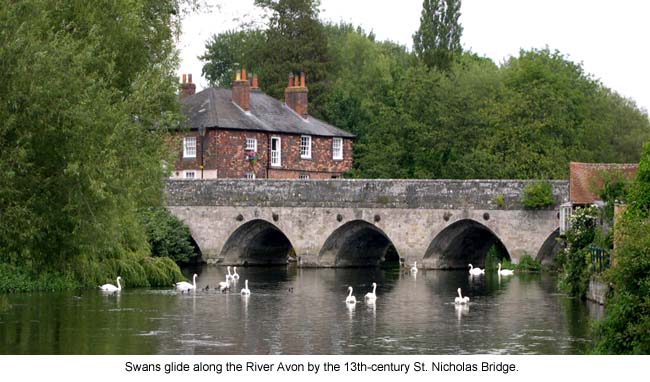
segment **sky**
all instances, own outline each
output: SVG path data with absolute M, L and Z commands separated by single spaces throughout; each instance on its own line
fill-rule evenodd
M 464 28 L 461 40 L 464 49 L 492 59 L 495 63 L 501 63 L 511 56 L 517 56 L 520 49 L 543 48 L 560 51 L 570 60 L 583 65 L 584 70 L 606 86 L 635 101 L 640 108 L 650 111 L 650 54 L 646 40 L 650 35 L 650 2 L 641 0 L 462 0 L 460 23 Z M 374 32 L 378 40 L 391 40 L 412 48 L 412 35 L 419 26 L 422 0 L 321 0 L 320 19 L 334 22 L 345 21 Z M 253 4 L 253 0 L 204 0 L 209 6 L 201 11 L 187 16 L 182 25 L 182 35 L 177 45 L 180 53 L 181 62 L 178 73 L 192 73 L 198 90 L 207 86 L 207 81 L 200 76 L 203 63 L 197 58 L 205 52 L 205 42 L 215 34 L 232 29 L 237 29 L 242 22 L 259 22 L 261 13 Z

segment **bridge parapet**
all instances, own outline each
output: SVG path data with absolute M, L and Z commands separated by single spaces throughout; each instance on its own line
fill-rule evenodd
M 261 180 L 222 179 L 218 180 L 168 180 L 166 187 L 167 206 L 289 207 L 342 208 L 394 208 L 417 209 L 441 209 L 522 210 L 521 200 L 524 189 L 535 181 L 525 180 L 331 180 Z M 557 204 L 548 208 L 553 209 L 569 199 L 568 181 L 550 181 Z M 496 200 L 503 196 L 503 204 L 499 207 Z

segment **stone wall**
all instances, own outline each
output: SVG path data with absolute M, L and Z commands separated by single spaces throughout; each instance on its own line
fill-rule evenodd
M 235 179 L 224 179 L 220 180 L 192 181 L 169 180 L 166 187 L 167 202 L 168 206 L 246 206 L 269 207 L 376 208 L 439 209 L 522 210 L 521 200 L 524 189 L 535 181 L 519 180 L 346 180 L 342 179 L 330 180 L 274 180 L 270 179 L 251 181 Z M 558 205 L 568 201 L 568 181 L 552 181 L 553 191 L 557 203 L 548 210 L 555 210 Z M 498 196 L 503 196 L 504 205 L 497 205 Z

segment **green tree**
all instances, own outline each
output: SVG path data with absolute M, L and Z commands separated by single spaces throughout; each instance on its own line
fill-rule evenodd
M 141 220 L 146 229 L 147 239 L 151 248 L 152 255 L 158 257 L 169 257 L 177 263 L 189 263 L 201 261 L 193 246 L 189 228 L 165 208 L 161 207 L 143 209 L 139 214 Z
M 149 249 L 143 229 L 136 216 L 137 208 L 161 203 L 164 174 L 160 161 L 167 156 L 162 137 L 167 128 L 179 126 L 180 117 L 176 92 L 178 86 L 174 73 L 176 59 L 173 48 L 174 22 L 179 4 L 175 1 L 102 1 L 98 2 L 29 0 L 20 2 L 1 1 L 0 61 L 5 77 L 0 83 L 0 196 L 0 243 L 1 261 L 37 275 L 48 271 L 75 275 L 82 285 L 96 285 L 107 269 L 97 265 L 111 259 L 139 262 L 148 255 Z
M 606 302 L 606 318 L 596 326 L 597 342 L 595 352 L 613 354 L 648 354 L 650 350 L 650 158 L 650 143 L 645 143 L 635 182 L 631 186 L 627 199 L 628 205 L 623 215 L 617 218 L 615 229 L 616 248 L 614 254 L 615 263 L 606 276 L 612 286 L 613 292 Z
M 447 70 L 450 68 L 455 56 L 459 55 L 462 51 L 460 40 L 463 28 L 459 23 L 461 0 L 424 0 L 420 20 L 420 27 L 413 36 L 414 46 L 414 50 L 427 66 L 431 68 L 435 67 L 442 70 Z

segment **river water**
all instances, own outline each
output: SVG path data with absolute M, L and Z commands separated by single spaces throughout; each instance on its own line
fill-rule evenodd
M 220 293 L 213 287 L 224 279 L 225 267 L 206 266 L 197 270 L 197 292 L 183 295 L 171 289 L 130 289 L 126 279 L 121 293 L 115 295 L 93 290 L 79 292 L 0 295 L 0 354 L 475 354 L 578 354 L 590 346 L 589 321 L 602 317 L 602 306 L 569 298 L 555 292 L 556 279 L 549 275 L 518 275 L 500 278 L 493 274 L 471 278 L 467 271 L 419 271 L 416 277 L 400 270 L 362 269 L 301 269 L 293 267 L 237 268 L 241 278 L 231 293 Z M 458 286 L 470 299 L 469 306 L 461 308 L 453 304 Z M 378 284 L 376 304 L 365 303 L 362 296 L 370 290 L 373 281 Z M 345 302 L 348 285 L 353 287 L 358 303 L 349 308 Z M 238 294 L 247 278 L 252 295 L 245 298 Z

